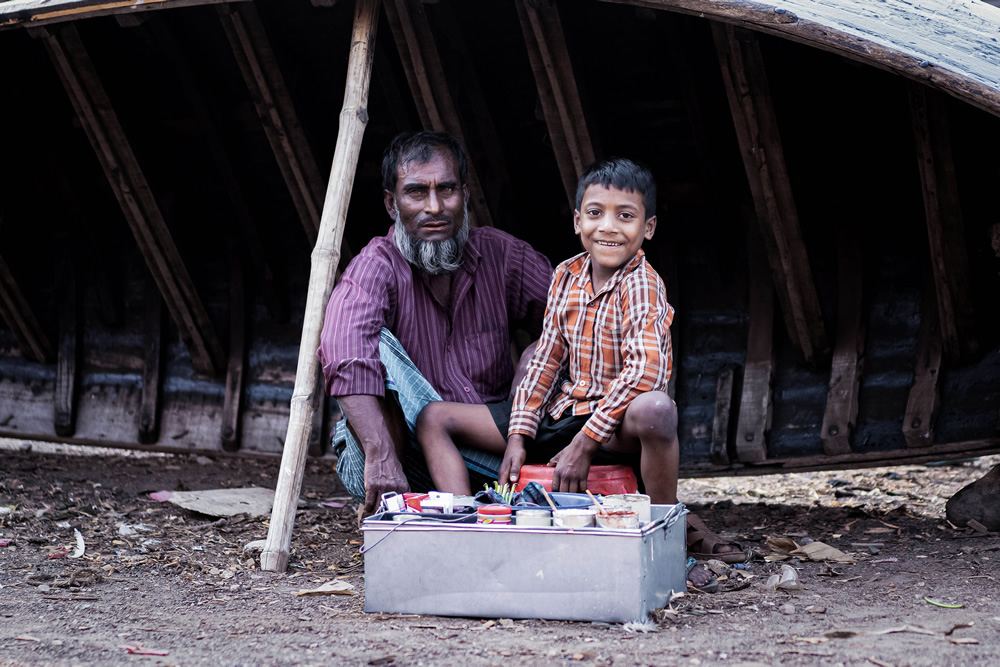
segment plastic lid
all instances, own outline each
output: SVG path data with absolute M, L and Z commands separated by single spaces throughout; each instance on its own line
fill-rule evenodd
M 478 514 L 491 516 L 510 515 L 512 510 L 510 506 L 495 504 L 490 505 L 483 505 L 478 508 Z

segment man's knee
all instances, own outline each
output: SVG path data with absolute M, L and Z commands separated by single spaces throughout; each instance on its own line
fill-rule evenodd
M 633 428 L 640 439 L 648 435 L 672 440 L 676 438 L 677 432 L 678 415 L 676 405 L 667 393 L 655 391 L 643 394 L 635 399 L 627 410 L 627 416 Z

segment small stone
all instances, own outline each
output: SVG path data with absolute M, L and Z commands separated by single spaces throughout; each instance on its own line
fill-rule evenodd
M 783 604 L 779 608 L 780 613 L 787 615 L 792 615 L 795 613 L 795 609 L 794 605 L 790 603 Z
M 46 592 L 50 591 L 50 586 L 46 584 L 42 584 L 38 586 L 38 590 L 41 592 Z
M 809 605 L 803 610 L 807 613 L 822 614 L 826 613 L 826 608 L 822 606 L 814 605 Z

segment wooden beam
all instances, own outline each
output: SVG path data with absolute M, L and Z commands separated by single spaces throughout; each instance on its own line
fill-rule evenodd
M 256 110 L 311 247 L 315 245 L 320 222 L 323 191 L 323 180 L 299 119 L 262 21 L 254 4 L 244 4 L 219 6 L 217 11 L 237 62 L 255 105 Z
M 143 335 L 145 348 L 138 420 L 138 441 L 143 444 L 151 444 L 158 441 L 160 429 L 160 403 L 163 354 L 163 300 L 153 280 L 147 280 L 145 289 Z
M 289 318 L 289 306 L 286 286 L 279 262 L 272 251 L 268 251 L 260 237 L 243 188 L 230 157 L 233 151 L 229 150 L 220 129 L 226 125 L 223 115 L 196 76 L 191 62 L 165 23 L 155 20 L 148 23 L 149 32 L 172 65 L 172 69 L 189 101 L 206 147 L 211 156 L 230 203 L 234 231 L 243 242 L 242 246 L 249 261 L 253 283 L 260 293 L 272 317 L 279 322 L 287 322 Z
M 735 384 L 734 371 L 732 367 L 723 368 L 717 380 L 716 405 L 713 423 L 710 456 L 711 462 L 716 465 L 729 465 L 730 461 L 728 444 L 732 433 L 732 417 L 731 408 L 734 395 Z
M 925 447 L 934 444 L 936 420 L 940 404 L 939 380 L 943 347 L 935 287 L 925 275 L 917 355 L 913 381 L 909 394 L 903 422 L 903 434 L 908 448 Z
M 496 107 L 487 100 L 480 77 L 474 66 L 475 60 L 466 40 L 467 30 L 461 25 L 455 13 L 455 3 L 438 3 L 433 10 L 440 34 L 448 35 L 447 44 L 450 56 L 449 63 L 450 80 L 458 83 L 450 88 L 455 90 L 456 101 L 476 121 L 465 127 L 472 140 L 466 144 L 470 151 L 469 160 L 477 164 L 477 174 L 480 180 L 488 210 L 498 216 L 502 214 L 501 208 L 505 195 L 512 189 L 504 140 L 502 139 L 494 121 Z M 475 32 L 470 32 L 468 37 L 475 38 Z
M 571 210 L 575 209 L 577 183 L 585 167 L 595 162 L 595 153 L 581 102 L 558 11 L 554 3 L 542 3 L 516 0 L 515 4 L 541 105 L 557 163 Z
M 213 376 L 222 366 L 223 350 L 141 168 L 128 142 L 123 129 L 75 27 L 69 24 L 55 32 L 45 32 L 44 41 L 48 51 L 140 249 L 186 345 L 197 373 Z
M 774 302 L 774 288 L 769 275 L 762 245 L 752 220 L 748 220 L 747 249 L 749 293 L 749 325 L 747 355 L 744 371 L 735 448 L 737 458 L 742 463 L 759 462 L 767 459 L 767 444 L 772 418 L 772 382 L 774 363 L 773 334 Z
M 222 417 L 221 440 L 223 449 L 227 451 L 237 451 L 240 446 L 240 428 L 242 401 L 244 382 L 244 362 L 246 350 L 246 302 L 242 270 L 238 256 L 234 251 L 232 258 L 230 286 L 230 323 L 229 354 Z
M 261 569 L 272 571 L 284 571 L 288 565 L 296 507 L 304 473 L 309 438 L 316 408 L 315 397 L 319 365 L 316 353 L 319 344 L 324 312 L 333 288 L 347 213 L 363 135 L 368 119 L 367 108 L 380 0 L 357 0 L 356 5 L 344 99 L 339 121 L 338 139 L 317 242 L 313 251 L 301 341 L 288 425 L 267 540 L 261 555 Z
M 763 59 L 755 33 L 713 22 L 712 28 L 737 137 L 773 277 L 790 339 L 807 363 L 815 363 L 830 352 L 810 264 L 803 240 L 770 94 Z
M 820 435 L 825 453 L 829 455 L 846 454 L 852 450 L 858 410 L 859 387 L 863 368 L 865 331 L 863 319 L 863 269 L 860 243 L 861 235 L 857 233 L 856 225 L 847 223 L 837 228 L 838 259 L 838 313 L 837 336 L 834 348 L 827 401 Z
M 946 358 L 955 361 L 975 355 L 979 347 L 975 329 L 975 316 L 971 287 L 972 283 L 964 235 L 963 223 L 945 99 L 941 93 L 930 91 L 924 85 L 911 83 L 909 89 L 910 109 L 924 204 L 927 230 L 939 315 L 940 333 Z
M 2 255 L 0 255 L 0 315 L 7 325 L 12 330 L 25 357 L 41 363 L 49 363 L 54 357 L 52 346 L 40 325 L 29 304 Z
M 385 9 L 388 20 L 422 125 L 426 129 L 450 133 L 465 149 L 469 157 L 468 146 L 453 97 L 448 85 L 433 35 L 422 2 L 418 0 L 386 0 Z M 467 185 L 470 193 L 470 212 L 473 224 L 479 226 L 493 226 L 493 219 L 475 166 L 470 156 L 468 163 Z
M 308 447 L 309 457 L 322 457 L 327 451 L 329 442 L 328 431 L 326 427 L 328 409 L 330 397 L 325 392 L 325 380 L 323 376 L 322 369 L 318 369 L 317 377 L 315 381 L 315 391 L 312 399 L 316 407 L 313 417 L 313 421 L 309 436 Z
M 76 425 L 76 389 L 78 382 L 78 372 L 80 348 L 80 340 L 78 334 L 79 311 L 77 299 L 78 295 L 75 264 L 69 239 L 62 239 L 59 243 L 55 282 L 56 297 L 58 304 L 59 339 L 55 381 L 53 421 L 55 433 L 60 436 L 73 436 Z

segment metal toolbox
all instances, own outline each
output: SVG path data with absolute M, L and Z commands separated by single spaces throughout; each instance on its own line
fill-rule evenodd
M 531 618 L 617 622 L 644 620 L 652 610 L 666 605 L 672 593 L 686 591 L 686 507 L 679 505 L 651 505 L 651 522 L 636 529 L 612 530 L 599 528 L 525 527 L 461 523 L 441 521 L 446 517 L 380 514 L 363 521 L 365 564 L 365 611 L 480 617 Z

